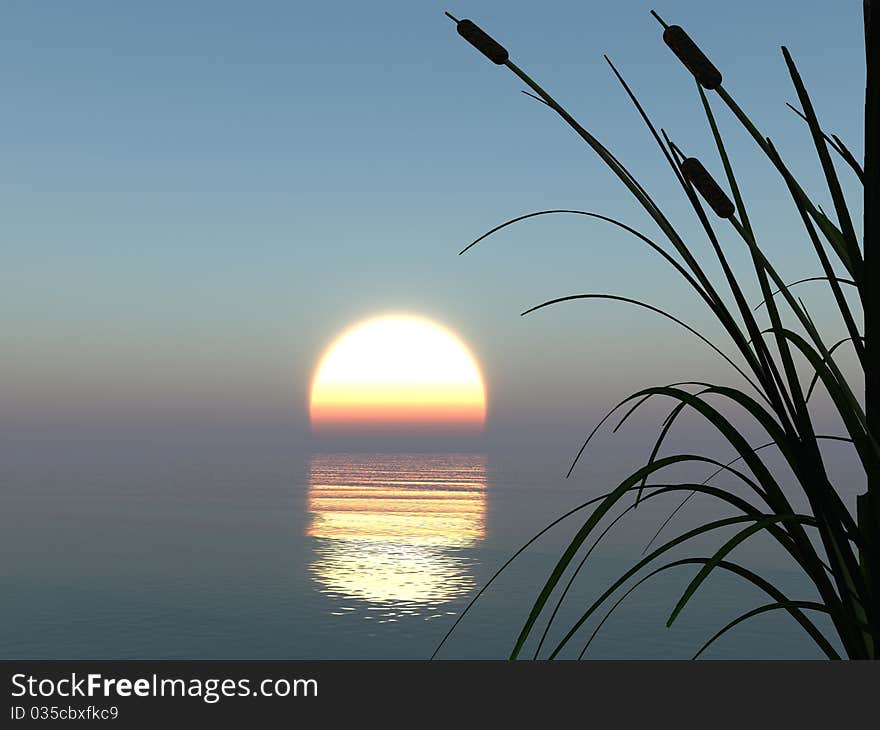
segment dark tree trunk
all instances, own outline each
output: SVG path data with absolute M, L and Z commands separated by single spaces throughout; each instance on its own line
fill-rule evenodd
M 876 442 L 880 444 L 880 288 L 880 188 L 880 160 L 878 156 L 880 145 L 880 19 L 875 11 L 872 23 L 872 4 L 877 4 L 877 0 L 864 0 L 866 56 L 865 145 L 864 167 L 865 177 L 864 204 L 864 320 L 866 356 L 865 383 L 866 414 L 869 432 Z M 869 475 L 867 493 L 858 499 L 858 518 L 862 534 L 868 537 L 869 545 L 863 556 L 863 561 L 870 587 L 869 621 L 876 627 L 880 621 L 880 532 L 880 479 L 875 475 Z M 879 657 L 875 640 L 874 659 Z

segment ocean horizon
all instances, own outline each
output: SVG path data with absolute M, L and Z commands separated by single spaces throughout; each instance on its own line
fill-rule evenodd
M 9 658 L 428 658 L 473 596 L 522 544 L 560 515 L 607 488 L 597 476 L 563 478 L 567 465 L 558 452 L 512 449 L 479 453 L 293 452 L 269 456 L 265 450 L 174 450 L 161 459 L 155 449 L 134 464 L 131 455 L 101 458 L 101 447 L 93 446 L 89 457 L 81 447 L 65 460 L 20 459 L 18 469 L 6 462 L 2 482 L 2 576 L 7 596 L 0 608 L 0 655 Z M 684 569 L 642 586 L 618 607 L 592 642 L 587 658 L 688 658 L 726 621 L 761 602 L 761 594 L 726 575 L 712 576 L 671 629 L 664 620 L 693 571 Z M 441 658 L 506 658 L 543 581 L 582 518 L 573 515 L 523 552 L 476 603 L 437 655 Z M 609 532 L 580 573 L 546 638 L 542 656 L 594 598 L 633 562 L 677 500 L 665 499 L 641 506 Z M 704 655 L 709 658 L 819 658 L 818 651 L 795 624 L 782 616 L 760 616 L 730 633 Z M 764 541 L 742 551 L 749 564 L 795 592 L 807 585 Z M 713 513 L 716 508 L 693 499 L 670 531 Z M 596 625 L 592 620 L 562 656 L 577 655 Z

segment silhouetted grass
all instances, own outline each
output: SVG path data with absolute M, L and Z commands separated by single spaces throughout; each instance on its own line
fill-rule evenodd
M 614 414 L 623 413 L 617 428 L 650 399 L 665 398 L 674 402 L 647 462 L 613 489 L 560 517 L 520 549 L 474 598 L 474 602 L 514 558 L 554 525 L 575 514 L 587 515 L 551 571 L 515 642 L 510 658 L 519 657 L 527 640 L 545 623 L 534 656 L 538 658 L 576 577 L 601 539 L 640 503 L 664 495 L 683 493 L 683 500 L 658 530 L 638 561 L 599 595 L 544 655 L 552 659 L 576 639 L 585 623 L 602 609 L 606 611 L 579 653 L 583 656 L 594 636 L 621 601 L 642 582 L 674 568 L 693 566 L 698 569 L 669 615 L 667 625 L 672 624 L 708 576 L 715 570 L 729 571 L 766 594 L 770 601 L 725 624 L 697 651 L 697 655 L 732 628 L 751 617 L 773 611 L 787 611 L 828 658 L 839 659 L 838 645 L 849 658 L 876 659 L 880 637 L 880 364 L 880 332 L 874 333 L 880 310 L 877 294 L 880 200 L 877 146 L 880 135 L 880 22 L 870 23 L 871 0 L 864 2 L 867 75 L 864 166 L 860 164 L 840 139 L 823 131 L 796 65 L 786 47 L 781 50 L 801 108 L 792 107 L 807 124 L 834 208 L 833 219 L 811 200 L 784 162 L 769 137 L 759 130 L 723 85 L 722 74 L 683 30 L 652 13 L 663 27 L 663 40 L 695 79 L 697 93 L 723 169 L 727 193 L 699 159 L 687 156 L 662 128 L 658 130 L 616 67 L 605 57 L 662 152 L 709 243 L 724 278 L 714 281 L 692 253 L 692 247 L 634 175 L 540 85 L 510 60 L 506 50 L 471 21 L 451 18 L 464 38 L 496 64 L 505 66 L 530 88 L 526 93 L 550 107 L 591 147 L 656 224 L 661 237 L 658 242 L 622 222 L 589 210 L 548 210 L 517 217 L 485 233 L 462 252 L 501 229 L 526 218 L 555 214 L 576 214 L 600 219 L 633 234 L 672 266 L 716 318 L 737 354 L 732 357 L 681 319 L 644 301 L 608 294 L 578 294 L 547 301 L 522 314 L 574 299 L 610 299 L 642 307 L 672 320 L 711 347 L 745 379 L 750 391 L 715 383 L 676 383 L 643 389 L 617 404 L 598 424 L 575 457 L 572 470 L 596 433 Z M 800 217 L 805 245 L 815 254 L 821 273 L 787 285 L 772 264 L 751 224 L 736 175 L 717 124 L 710 94 L 744 127 L 778 172 Z M 728 558 L 733 549 L 756 534 L 768 534 L 791 558 L 815 589 L 818 601 L 789 598 L 771 582 Z M 661 454 L 665 440 L 682 412 L 698 413 L 735 450 L 736 458 L 726 463 L 698 453 Z M 869 488 L 858 497 L 855 515 L 843 501 L 828 475 L 820 446 L 822 440 L 848 441 Z M 806 281 L 823 281 L 831 291 L 845 336 L 828 347 L 794 287 Z M 734 508 L 736 515 L 704 523 L 654 547 L 673 517 L 695 493 L 704 495 Z M 865 187 L 863 241 L 859 240 L 831 154 L 832 150 Z M 845 429 L 846 436 L 816 434 L 809 400 L 819 385 L 826 391 Z M 669 552 L 697 537 L 725 528 L 735 529 L 710 555 L 663 562 Z M 777 449 L 806 499 L 808 510 L 796 513 L 782 487 L 782 475 L 763 459 L 766 449 Z M 750 274 L 735 273 L 716 232 L 718 226 L 730 226 L 751 255 Z M 852 346 L 865 379 L 865 395 L 860 398 L 833 358 L 842 345 Z M 662 483 L 664 470 L 686 463 L 706 464 L 713 472 L 701 483 Z M 766 434 L 765 442 L 754 446 L 736 423 L 746 417 Z M 749 305 L 739 283 L 744 276 L 754 277 L 763 300 Z M 723 472 L 747 489 L 748 498 L 711 483 Z M 828 617 L 835 636 L 827 636 L 811 617 L 818 613 Z M 856 287 L 862 314 L 845 297 L 843 287 Z M 810 373 L 806 387 L 800 373 Z M 611 520 L 613 509 L 624 509 Z

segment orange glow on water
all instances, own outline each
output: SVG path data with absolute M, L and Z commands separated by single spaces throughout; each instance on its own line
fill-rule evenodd
M 455 335 L 427 320 L 406 315 L 391 315 L 367 321 L 343 333 L 323 355 L 313 378 L 310 396 L 310 420 L 314 428 L 406 427 L 481 428 L 485 422 L 486 400 L 483 379 L 475 358 Z
M 310 572 L 324 593 L 363 600 L 398 610 L 419 605 L 443 603 L 474 591 L 475 583 L 465 551 L 485 538 L 487 501 L 485 456 L 468 454 L 400 455 L 362 454 L 319 454 L 310 459 L 308 509 L 312 519 L 306 533 L 317 540 Z

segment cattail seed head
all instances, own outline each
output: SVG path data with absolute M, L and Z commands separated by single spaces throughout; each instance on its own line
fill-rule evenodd
M 725 219 L 730 218 L 734 215 L 735 209 L 734 205 L 726 194 L 716 182 L 698 159 L 690 157 L 683 160 L 682 169 L 686 178 L 697 190 L 707 203 L 718 216 Z
M 715 89 L 722 84 L 722 76 L 719 70 L 714 66 L 682 28 L 676 25 L 671 25 L 664 30 L 663 37 L 664 41 L 703 87 L 707 89 Z
M 478 26 L 469 19 L 464 19 L 457 22 L 457 32 L 478 50 L 482 53 L 494 63 L 501 65 L 505 63 L 509 57 L 507 50 L 486 33 Z

